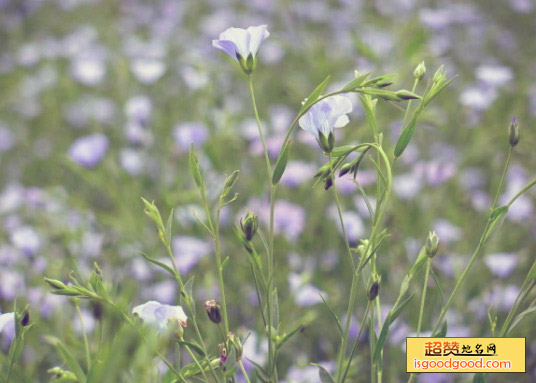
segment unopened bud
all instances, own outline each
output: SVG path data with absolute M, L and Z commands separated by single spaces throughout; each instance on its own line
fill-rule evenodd
M 380 286 L 380 282 L 379 280 L 375 280 L 371 285 L 369 289 L 367 294 L 369 301 L 372 301 L 376 299 L 379 293 Z
M 516 117 L 513 117 L 510 123 L 509 128 L 509 142 L 512 148 L 513 147 L 514 147 L 519 143 L 520 139 L 520 129 Z
M 243 354 L 243 346 L 241 341 L 240 338 L 230 331 L 227 335 L 227 336 L 229 340 L 235 349 L 236 353 L 236 357 L 237 361 L 241 361 Z
M 408 100 L 417 99 L 421 98 L 419 96 L 409 91 L 405 90 L 400 90 L 395 93 L 395 95 L 398 97 L 403 100 Z
M 339 173 L 339 177 L 341 177 L 345 175 L 350 172 L 352 168 L 352 164 L 347 163 L 342 166 Z
M 325 190 L 329 190 L 333 185 L 333 179 L 331 175 L 327 177 L 324 182 L 324 188 Z
M 426 71 L 426 69 L 424 61 L 423 61 L 416 67 L 413 73 L 414 78 L 420 81 L 425 75 Z
M 258 229 L 258 218 L 252 211 L 247 211 L 246 215 L 240 220 L 240 225 L 243 232 L 247 241 L 251 241 L 255 235 Z
M 20 321 L 21 326 L 24 327 L 28 326 L 30 319 L 29 311 L 27 310 L 25 310 Z
M 219 304 L 214 300 L 210 300 L 206 301 L 204 306 L 208 316 L 211 321 L 216 324 L 220 324 L 222 320 L 221 312 L 221 308 Z
M 431 231 L 428 236 L 426 243 L 425 249 L 426 253 L 429 258 L 433 258 L 437 253 L 439 244 L 439 238 L 435 232 L 436 231 Z

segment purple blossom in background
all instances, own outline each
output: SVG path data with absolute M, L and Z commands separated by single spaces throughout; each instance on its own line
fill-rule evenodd
M 505 85 L 510 82 L 514 79 L 514 74 L 511 68 L 505 66 L 497 65 L 481 65 L 475 70 L 477 79 L 486 85 L 492 87 L 500 87 Z
M 201 123 L 197 122 L 185 122 L 175 126 L 172 133 L 175 144 L 180 150 L 184 151 L 188 151 L 191 143 L 192 143 L 197 147 L 201 147 L 205 143 L 208 138 L 208 131 L 205 125 Z
M 108 137 L 101 133 L 91 135 L 82 137 L 76 140 L 71 146 L 69 150 L 69 155 L 71 160 L 86 168 L 92 168 L 100 163 L 107 151 L 108 147 Z
M 221 50 L 235 60 L 237 60 L 240 55 L 243 59 L 247 59 L 250 54 L 255 58 L 260 45 L 270 34 L 267 29 L 267 25 L 261 25 L 255 27 L 251 26 L 246 29 L 238 28 L 230 28 L 221 33 L 218 40 L 213 40 L 212 45 L 216 48 Z
M 33 228 L 29 226 L 23 226 L 14 229 L 11 234 L 11 241 L 15 247 L 21 251 L 26 255 L 31 256 L 36 254 L 39 250 L 41 246 L 41 238 Z
M 308 279 L 307 275 L 304 276 L 293 273 L 289 274 L 288 278 L 290 289 L 294 296 L 295 301 L 298 306 L 310 306 L 322 303 L 321 294 L 326 300 L 328 296 L 326 292 L 320 290 L 311 284 L 305 281 Z
M 145 126 L 153 110 L 153 106 L 151 100 L 147 97 L 142 95 L 130 98 L 126 103 L 124 108 L 126 116 L 130 120 L 136 121 Z
M 356 212 L 352 211 L 344 211 L 342 213 L 346 231 L 347 237 L 350 244 L 355 245 L 364 236 L 365 232 L 365 226 L 362 219 Z M 331 217 L 339 232 L 342 236 L 342 229 L 340 225 L 337 211 L 336 206 L 331 206 L 329 210 L 329 216 Z
M 183 274 L 187 274 L 201 259 L 212 251 L 212 247 L 209 243 L 194 237 L 184 236 L 175 236 L 172 240 L 172 248 L 175 255 L 178 269 Z
M 514 285 L 503 286 L 499 285 L 494 285 L 490 292 L 484 297 L 484 301 L 486 306 L 492 306 L 499 310 L 507 312 L 511 309 L 518 295 L 520 290 L 518 286 Z
M 463 234 L 462 230 L 447 220 L 443 219 L 439 219 L 434 223 L 433 228 L 441 240 L 442 243 L 446 244 L 460 240 L 462 238 Z
M 505 278 L 509 276 L 514 270 L 518 262 L 518 258 L 514 254 L 506 253 L 495 253 L 493 254 L 485 255 L 484 262 L 486 265 L 494 275 L 501 278 Z
M 164 74 L 166 70 L 166 66 L 164 62 L 160 60 L 152 59 L 141 58 L 134 60 L 131 64 L 131 70 L 134 76 L 139 82 L 143 84 L 148 85 L 152 84 L 158 81 Z
M 71 73 L 75 80 L 87 86 L 96 86 L 100 84 L 104 79 L 106 74 L 106 64 L 101 58 L 95 57 L 81 57 L 73 60 L 71 64 Z
M 312 176 L 316 170 L 315 166 L 309 163 L 302 161 L 289 161 L 289 162 L 281 179 L 281 183 L 286 186 L 290 188 L 297 188 L 303 183 L 309 180 L 310 181 L 312 180 Z
M 134 149 L 128 148 L 124 148 L 126 149 L 121 150 L 119 158 L 120 164 L 124 171 L 129 174 L 133 176 L 138 175 L 143 172 L 145 166 L 145 162 L 140 152 Z
M 4 153 L 10 150 L 14 146 L 15 142 L 15 137 L 12 131 L 6 127 L 3 123 L 0 123 L 0 153 Z

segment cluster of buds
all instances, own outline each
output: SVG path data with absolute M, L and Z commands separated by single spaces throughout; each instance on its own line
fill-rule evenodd
M 220 324 L 222 320 L 221 309 L 220 305 L 214 300 L 207 300 L 204 306 L 207 313 L 208 318 L 214 323 L 216 324 Z

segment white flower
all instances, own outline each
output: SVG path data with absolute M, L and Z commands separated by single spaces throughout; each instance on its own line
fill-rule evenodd
M 1 314 L 0 317 L 0 332 L 1 334 L 4 330 L 8 331 L 15 328 L 15 315 L 14 311 L 9 313 Z
M 254 59 L 261 43 L 270 35 L 267 29 L 267 25 L 251 26 L 246 29 L 232 27 L 221 33 L 218 40 L 213 40 L 212 45 L 216 48 L 221 50 L 237 61 L 239 61 L 239 56 L 245 60 L 251 55 Z
M 149 301 L 144 304 L 136 306 L 133 310 L 133 314 L 136 315 L 142 319 L 144 323 L 157 329 L 161 332 L 165 331 L 168 325 L 174 322 L 179 323 L 182 327 L 186 327 L 188 318 L 181 306 L 175 306 L 167 305 L 154 301 Z
M 311 134 L 316 138 L 319 139 L 321 134 L 327 138 L 329 134 L 333 132 L 334 128 L 338 128 L 346 126 L 349 122 L 349 120 L 346 114 L 350 113 L 353 109 L 351 101 L 347 97 L 340 95 L 335 95 L 320 101 L 313 105 L 305 115 L 300 118 L 299 123 L 300 127 Z

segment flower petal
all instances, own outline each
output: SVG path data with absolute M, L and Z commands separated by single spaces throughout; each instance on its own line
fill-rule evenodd
M 229 41 L 233 43 L 236 47 L 236 52 L 242 56 L 243 58 L 247 58 L 249 54 L 249 35 L 245 29 L 237 28 L 232 27 L 221 33 L 219 37 L 219 41 Z
M 237 48 L 234 42 L 227 40 L 213 40 L 212 45 L 216 48 L 221 50 L 225 53 L 229 55 L 231 57 L 236 60 L 238 60 L 236 55 L 237 51 Z
M 255 57 L 259 48 L 260 44 L 270 35 L 267 29 L 267 25 L 263 25 L 254 27 L 252 26 L 247 28 L 247 32 L 249 35 L 249 52 Z

